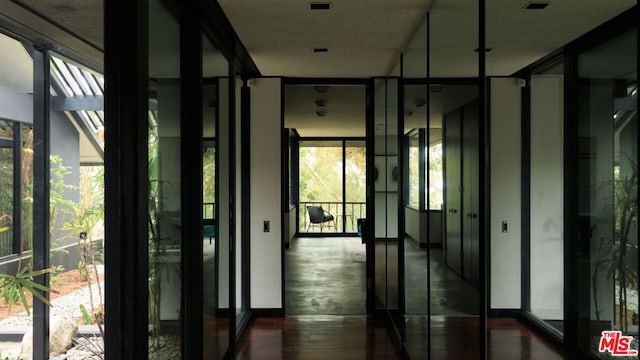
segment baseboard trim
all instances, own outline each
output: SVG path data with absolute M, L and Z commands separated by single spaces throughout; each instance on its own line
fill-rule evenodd
M 490 318 L 516 318 L 520 317 L 521 314 L 520 309 L 489 309 L 486 315 Z
M 282 308 L 252 308 L 251 311 L 254 317 L 257 318 L 276 318 L 283 317 L 285 316 L 284 309 Z

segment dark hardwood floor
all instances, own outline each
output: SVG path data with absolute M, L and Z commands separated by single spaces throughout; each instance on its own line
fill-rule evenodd
M 366 359 L 399 359 L 383 324 L 379 324 L 365 316 L 290 316 L 285 318 L 266 318 L 256 319 L 241 343 L 237 359 L 257 359 L 261 360 L 278 359 L 315 359 L 319 360 Z
M 240 344 L 237 359 L 247 360 L 252 359 L 266 360 L 273 359 L 328 359 L 332 360 L 353 359 L 400 359 L 384 325 L 364 316 L 289 316 L 284 318 L 261 318 L 255 320 Z M 488 319 L 488 360 L 557 360 L 564 359 L 561 351 L 541 338 L 517 319 Z M 433 336 L 431 360 L 456 360 L 479 359 L 477 330 L 478 322 L 476 317 L 441 317 L 432 322 Z M 428 359 L 426 352 L 426 339 L 423 339 L 425 352 L 411 354 L 411 359 Z
M 365 316 L 365 264 L 361 255 L 364 248 L 359 238 L 298 238 L 285 253 L 285 318 L 257 319 L 251 327 L 239 348 L 238 359 L 394 359 L 399 358 L 384 325 Z M 438 360 L 479 359 L 478 291 L 473 286 L 445 266 L 441 249 L 432 249 L 429 263 L 427 251 L 407 242 L 405 250 L 406 291 L 405 295 L 407 315 L 398 321 L 404 327 L 405 347 L 411 359 L 434 359 Z M 515 319 L 488 319 L 488 360 L 518 360 L 533 359 L 550 360 L 563 359 L 561 352 Z M 383 292 L 375 292 L 380 299 L 382 294 L 388 306 L 397 303 L 397 261 L 397 246 L 384 242 L 385 247 L 376 270 L 376 285 L 386 285 Z M 431 299 L 431 322 L 429 327 L 426 304 Z M 431 275 L 431 289 L 426 288 L 428 270 Z M 430 356 L 427 339 L 432 339 Z

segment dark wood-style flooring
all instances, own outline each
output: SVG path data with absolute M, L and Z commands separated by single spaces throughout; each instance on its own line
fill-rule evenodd
M 364 249 L 359 238 L 328 238 L 298 238 L 285 253 L 285 318 L 269 319 L 257 319 L 239 347 L 238 359 L 400 359 L 385 326 L 366 316 L 365 263 L 355 254 Z M 479 359 L 478 300 L 477 290 L 444 265 L 441 249 L 432 249 L 429 263 L 427 251 L 407 242 L 405 249 L 406 293 L 406 316 L 398 321 L 404 328 L 406 350 L 411 359 Z M 542 359 L 547 360 L 563 359 L 560 351 L 556 349 L 515 319 L 488 319 L 488 339 L 489 359 L 506 360 Z M 396 259 L 395 246 L 387 246 L 384 258 L 387 262 L 380 261 L 384 267 L 375 270 L 386 275 L 382 281 L 376 278 L 376 283 L 386 284 L 385 292 L 376 291 L 377 298 L 382 298 L 390 305 L 395 302 L 396 280 L 397 263 L 389 260 Z M 427 300 L 431 299 L 431 318 L 427 316 Z M 431 273 L 431 288 L 426 290 L 427 274 Z M 427 339 L 431 339 L 431 357 L 429 352 Z
M 237 359 L 247 360 L 296 359 L 338 360 L 347 359 L 402 359 L 397 352 L 384 325 L 364 316 L 317 316 L 290 316 L 283 318 L 260 318 L 255 320 L 240 344 Z M 488 340 L 489 360 L 557 360 L 564 359 L 560 351 L 542 339 L 516 319 L 489 319 Z M 479 359 L 477 337 L 477 318 L 458 318 L 442 317 L 441 321 L 436 321 L 434 329 L 431 360 L 456 360 Z M 428 359 L 426 352 L 422 355 L 412 354 L 411 359 Z M 451 336 L 446 331 L 452 331 L 464 337 Z

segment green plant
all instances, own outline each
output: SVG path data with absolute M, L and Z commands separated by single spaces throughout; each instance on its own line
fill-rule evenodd
M 78 263 L 77 268 L 77 270 L 81 279 L 81 280 L 86 281 L 90 280 L 89 271 L 88 273 L 87 267 L 84 261 L 80 260 Z
M 89 313 L 85 306 L 82 304 L 80 304 L 79 307 L 82 314 L 82 318 L 85 325 L 89 325 L 93 323 L 92 317 Z
M 627 157 L 630 171 L 622 176 L 616 175 L 613 181 L 601 184 L 613 188 L 614 231 L 611 236 L 604 236 L 600 238 L 598 256 L 595 262 L 591 285 L 594 296 L 594 304 L 597 321 L 600 321 L 600 314 L 603 309 L 599 309 L 597 279 L 601 271 L 605 271 L 607 279 L 613 279 L 619 290 L 614 293 L 618 306 L 616 315 L 622 332 L 627 333 L 629 320 L 628 311 L 628 288 L 638 288 L 638 276 L 637 271 L 633 266 L 633 257 L 637 250 L 637 245 L 632 242 L 631 235 L 636 225 L 638 212 L 638 163 Z
M 39 292 L 50 292 L 50 288 L 34 282 L 34 277 L 50 273 L 52 269 L 43 269 L 31 271 L 29 265 L 23 267 L 21 261 L 19 261 L 18 270 L 16 275 L 0 274 L 0 295 L 10 307 L 20 301 L 28 315 L 30 315 L 29 305 L 27 301 L 25 290 L 31 293 L 33 297 L 37 298 L 45 304 L 50 305 L 50 301 Z

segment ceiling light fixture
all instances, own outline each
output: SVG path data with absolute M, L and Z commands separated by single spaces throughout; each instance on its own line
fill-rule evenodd
M 431 92 L 435 93 L 439 93 L 442 89 L 442 85 L 430 85 L 430 88 Z
M 310 10 L 331 10 L 332 6 L 332 3 L 330 2 L 311 2 L 310 5 Z
M 328 90 L 329 86 L 314 86 L 316 92 L 319 93 L 326 93 Z
M 526 4 L 523 8 L 523 9 L 528 10 L 539 10 L 544 9 L 551 3 L 544 1 L 537 1 L 533 2 L 530 2 Z
M 417 107 L 421 107 L 425 105 L 426 103 L 427 102 L 423 99 L 415 99 L 414 101 L 414 105 Z
M 316 53 L 324 53 L 328 52 L 328 48 L 313 48 L 313 52 Z
M 413 112 L 411 111 L 405 111 L 404 114 L 405 117 L 409 117 L 413 115 Z
M 319 117 L 323 117 L 327 115 L 327 111 L 323 110 L 319 110 L 315 112 L 316 116 Z
M 317 99 L 316 98 L 315 103 L 318 107 L 324 107 L 328 104 L 328 100 L 326 99 Z

